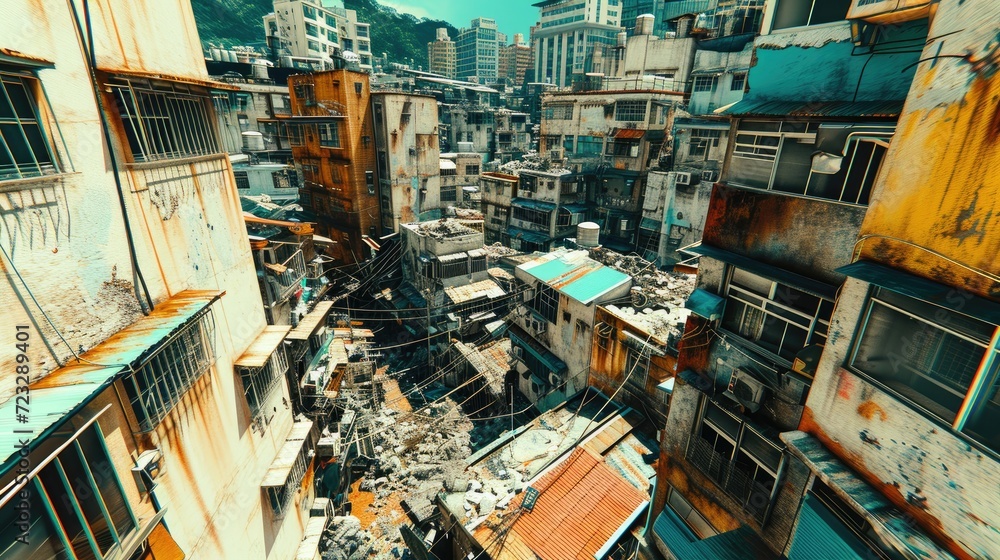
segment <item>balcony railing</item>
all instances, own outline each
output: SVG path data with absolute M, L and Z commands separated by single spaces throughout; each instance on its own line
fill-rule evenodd
M 766 517 L 771 503 L 771 489 L 753 479 L 734 461 L 715 451 L 709 443 L 700 437 L 692 435 L 686 453 L 686 459 L 703 473 L 717 483 L 726 494 L 740 504 L 745 512 L 762 523 Z
M 267 275 L 268 290 L 272 296 L 272 302 L 284 301 L 301 286 L 301 281 L 306 275 L 307 269 L 303 253 L 301 248 L 275 268 L 284 268 L 280 273 L 272 268 L 268 268 Z

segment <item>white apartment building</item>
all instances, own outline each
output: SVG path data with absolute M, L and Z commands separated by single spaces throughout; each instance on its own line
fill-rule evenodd
M 581 77 L 590 70 L 589 61 L 595 45 L 615 46 L 618 33 L 621 29 L 621 11 L 620 0 L 545 0 L 533 5 L 540 8 L 540 24 L 533 29 L 532 41 L 535 53 L 534 64 L 536 81 L 555 84 L 560 87 L 570 86 L 574 80 L 574 76 Z
M 362 70 L 369 72 L 373 69 L 369 23 L 358 22 L 356 11 L 345 9 L 343 0 L 274 0 L 274 11 L 262 18 L 268 43 L 281 58 L 286 56 L 324 59 L 330 57 L 338 50 L 351 60 L 355 54 Z

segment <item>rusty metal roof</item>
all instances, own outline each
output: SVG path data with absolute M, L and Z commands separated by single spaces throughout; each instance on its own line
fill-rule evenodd
M 30 66 L 36 68 L 52 68 L 56 65 L 52 61 L 17 51 L 13 49 L 0 47 L 0 62 L 12 62 L 18 64 Z
M 24 423 L 17 424 L 17 429 L 26 431 L 17 435 L 11 430 L 0 431 L 0 449 L 5 450 L 4 461 L 0 474 L 10 469 L 16 461 L 16 444 L 28 434 L 34 438 L 29 446 L 33 449 L 70 417 L 113 382 L 119 374 L 131 371 L 130 366 L 138 365 L 150 352 L 222 296 L 225 292 L 187 290 L 179 293 L 164 302 L 158 303 L 152 312 L 80 356 L 86 361 L 73 361 L 29 385 L 32 398 L 31 412 Z M 14 420 L 17 403 L 13 395 L 5 395 L 6 400 L 0 403 L 2 418 Z
M 506 292 L 491 278 L 463 286 L 445 287 L 444 290 L 448 297 L 455 303 L 462 303 L 482 298 L 494 299 L 506 295 Z
M 491 547 L 492 557 L 500 559 L 591 560 L 613 538 L 636 511 L 648 503 L 647 496 L 624 480 L 596 456 L 582 447 L 577 449 L 530 486 L 541 492 L 531 511 L 521 510 L 499 550 Z M 493 536 L 493 530 L 483 523 L 473 534 L 482 543 Z M 519 510 L 525 494 L 523 493 L 511 501 L 508 511 L 513 512 Z
M 320 325 L 326 323 L 326 319 L 330 312 L 333 306 L 333 301 L 324 301 L 318 303 L 315 308 L 299 321 L 298 325 L 290 331 L 286 337 L 287 340 L 307 340 L 314 334 Z
M 290 326 L 272 325 L 268 325 L 257 337 L 246 350 L 233 364 L 238 367 L 255 368 L 263 367 L 267 362 L 270 357 L 281 344 L 291 328 Z
M 640 129 L 620 128 L 613 131 L 613 137 L 617 139 L 640 139 L 644 136 L 646 131 Z
M 161 80 L 186 84 L 193 85 L 215 90 L 240 91 L 239 87 L 235 85 L 211 80 L 170 74 L 159 72 L 145 71 L 125 69 L 98 68 L 99 71 L 116 76 L 128 78 L 135 78 Z

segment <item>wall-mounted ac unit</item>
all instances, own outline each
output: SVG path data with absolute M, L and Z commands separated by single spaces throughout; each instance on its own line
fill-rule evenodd
M 519 346 L 512 346 L 512 353 L 514 357 L 519 359 L 523 357 L 523 349 Z
M 677 172 L 676 175 L 676 181 L 675 181 L 677 185 L 691 185 L 691 173 L 685 172 Z
M 548 381 L 551 386 L 556 387 L 561 384 L 561 378 L 558 373 L 553 372 L 549 372 Z
M 541 334 L 546 332 L 547 324 L 545 321 L 539 320 L 535 319 L 537 320 L 533 320 L 532 325 L 533 329 L 537 334 Z
M 163 457 L 159 449 L 146 450 L 138 456 L 136 460 L 136 464 L 131 470 L 135 482 L 141 494 L 149 493 L 155 487 L 155 481 L 164 471 L 164 467 L 162 463 Z
M 701 176 L 701 180 L 708 182 L 715 182 L 718 178 L 718 172 L 713 170 L 703 170 Z
M 745 371 L 738 369 L 734 369 L 728 388 L 724 394 L 728 397 L 738 402 L 752 412 L 758 411 L 766 392 L 766 386 Z
M 549 159 L 554 161 L 563 159 L 563 150 L 559 149 L 549 149 L 548 152 Z

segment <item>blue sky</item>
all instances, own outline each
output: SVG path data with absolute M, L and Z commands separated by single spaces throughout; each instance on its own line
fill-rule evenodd
M 537 0 L 378 0 L 381 4 L 392 7 L 401 12 L 409 13 L 415 16 L 444 20 L 459 28 L 468 27 L 471 20 L 477 17 L 487 17 L 496 19 L 499 31 L 508 35 L 508 42 L 512 40 L 514 33 L 523 33 L 527 42 L 530 26 L 535 24 L 539 16 L 539 9 L 532 6 Z

